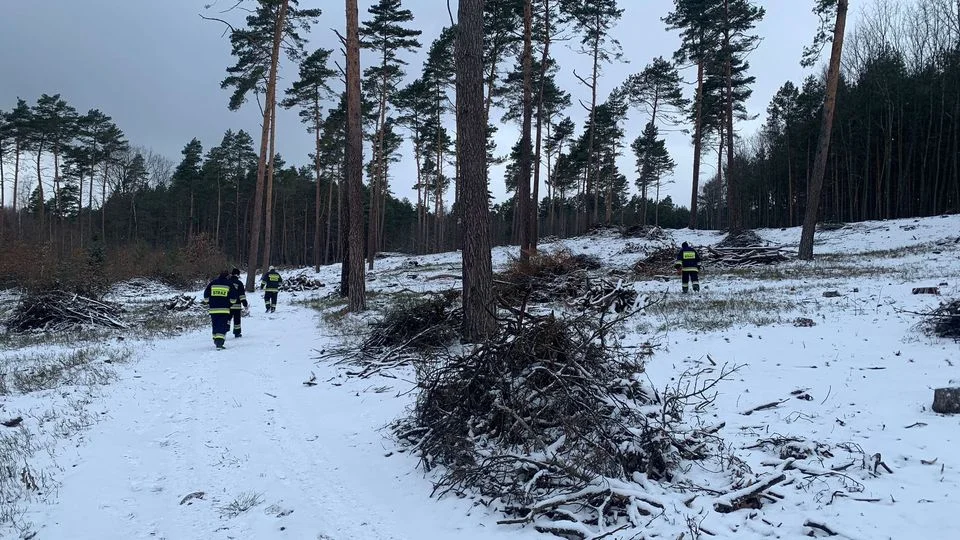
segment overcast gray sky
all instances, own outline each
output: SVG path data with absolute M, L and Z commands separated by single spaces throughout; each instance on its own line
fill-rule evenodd
M 193 137 L 201 138 L 205 149 L 218 143 L 226 128 L 260 132 L 256 104 L 248 104 L 239 112 L 227 111 L 228 92 L 219 88 L 226 67 L 234 62 L 220 24 L 202 20 L 198 15 L 211 0 L 38 0 L 24 1 L 2 0 L 0 10 L 0 110 L 10 110 L 20 96 L 32 104 L 41 93 L 59 93 L 81 112 L 97 107 L 115 119 L 132 144 L 146 146 L 179 162 L 181 148 Z M 810 10 L 814 0 L 759 0 L 768 13 L 756 31 L 764 40 L 750 58 L 751 73 L 757 77 L 753 97 L 747 106 L 750 113 L 761 115 L 756 121 L 739 123 L 737 130 L 751 135 L 762 121 L 768 101 L 785 80 L 800 81 L 808 72 L 798 66 L 802 49 L 811 39 L 818 21 Z M 676 34 L 667 32 L 661 20 L 671 9 L 673 0 L 620 0 L 624 14 L 614 33 L 623 46 L 625 63 L 605 67 L 599 95 L 604 96 L 630 73 L 639 71 L 656 56 L 669 57 L 679 44 Z M 293 112 L 279 113 L 277 147 L 288 163 L 303 164 L 312 148 L 311 139 Z M 678 203 L 689 205 L 692 149 L 685 134 L 667 134 L 669 148 L 678 165 L 673 184 L 664 188 Z M 310 37 L 310 47 L 339 48 L 332 29 L 344 27 L 343 2 L 301 0 L 301 7 L 320 7 L 325 11 Z M 413 11 L 425 48 L 449 21 L 444 0 L 405 0 L 403 5 Z M 587 72 L 589 60 L 563 45 L 555 49 L 561 68 L 560 83 L 573 94 L 574 102 L 589 99 L 589 91 L 574 80 L 572 71 Z M 394 169 L 393 191 L 399 196 L 415 199 L 413 158 L 407 158 Z M 626 126 L 626 149 L 648 120 L 638 111 L 632 111 Z M 499 133 L 499 151 L 507 152 L 517 132 L 504 125 Z M 491 189 L 501 199 L 504 191 L 501 171 L 493 172 Z M 621 159 L 621 169 L 633 182 L 633 158 L 628 151 Z M 409 59 L 408 78 L 417 77 L 423 56 Z M 586 114 L 578 104 L 568 112 L 580 124 Z M 284 66 L 285 86 L 296 76 L 296 66 Z M 373 0 L 360 0 L 361 20 L 367 19 L 366 10 Z M 703 178 L 713 175 L 712 160 L 708 156 Z M 233 1 L 219 0 L 220 5 L 231 5 Z M 455 14 L 457 0 L 451 0 Z

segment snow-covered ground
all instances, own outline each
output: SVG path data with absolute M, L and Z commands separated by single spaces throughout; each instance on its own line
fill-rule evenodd
M 315 360 L 319 352 L 353 338 L 347 334 L 370 316 L 332 325 L 301 301 L 330 291 L 281 294 L 277 313 L 267 315 L 255 294 L 242 339 L 228 339 L 226 351 L 215 351 L 206 328 L 163 339 L 100 340 L 101 360 L 115 358 L 103 351 L 130 351 L 134 358 L 105 365 L 114 381 L 72 381 L 70 386 L 0 396 L 0 420 L 22 416 L 22 426 L 0 430 L 31 432 L 39 450 L 21 465 L 2 472 L 4 482 L 24 482 L 21 467 L 50 489 L 23 490 L 33 495 L 5 535 L 58 539 L 428 539 L 544 538 L 530 528 L 496 525 L 497 516 L 473 499 L 431 498 L 432 485 L 413 456 L 400 452 L 384 427 L 412 405 L 412 372 L 401 369 L 369 380 L 347 377 L 343 367 Z M 894 472 L 873 474 L 856 465 L 834 476 L 778 487 L 782 501 L 725 515 L 709 511 L 710 497 L 682 507 L 689 495 L 677 495 L 678 509 L 651 519 L 646 536 L 676 539 L 689 517 L 719 538 L 800 538 L 810 532 L 807 519 L 828 525 L 843 536 L 862 539 L 960 538 L 960 416 L 940 416 L 929 410 L 934 388 L 960 382 L 960 343 L 929 337 L 915 328 L 921 313 L 960 293 L 960 216 L 856 224 L 817 234 L 817 260 L 748 271 L 722 271 L 706 266 L 701 295 L 680 296 L 678 282 L 643 281 L 633 284 L 646 298 L 666 298 L 626 324 L 627 342 L 653 341 L 657 350 L 646 366 L 649 379 L 661 388 L 685 370 L 715 363 L 742 366 L 721 388 L 711 415 L 727 424 L 719 434 L 755 473 L 767 472 L 763 463 L 781 457 L 765 441 L 783 438 L 803 439 L 799 446 L 829 448 L 823 469 L 845 463 L 853 447 L 880 458 Z M 380 259 L 368 282 L 371 293 L 422 292 L 458 287 L 459 253 Z M 651 246 L 607 232 L 541 247 L 595 255 L 612 268 L 628 268 Z M 24 344 L 17 350 L 0 342 L 3 372 L 32 355 L 71 351 L 77 344 Z M 673 241 L 708 246 L 724 238 L 717 232 L 666 231 Z M 765 241 L 796 246 L 800 229 L 757 231 Z M 317 277 L 333 285 L 339 276 L 339 266 L 323 268 Z M 943 296 L 911 295 L 912 287 L 939 286 Z M 506 264 L 515 248 L 496 248 L 494 265 Z M 797 317 L 811 318 L 816 326 L 795 327 Z M 756 406 L 783 401 L 776 407 L 743 414 Z M 152 300 L 164 297 L 166 290 L 150 290 Z M 55 427 L 75 417 L 59 435 Z M 303 385 L 315 375 L 317 386 Z

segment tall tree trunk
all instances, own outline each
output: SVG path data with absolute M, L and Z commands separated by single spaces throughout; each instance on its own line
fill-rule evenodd
M 462 254 L 463 278 L 463 336 L 468 341 L 477 342 L 491 335 L 496 329 L 493 292 L 490 227 L 486 173 L 486 126 L 483 113 L 483 0 L 459 0 L 456 52 L 457 86 L 456 97 L 459 121 L 457 127 L 463 158 L 461 162 L 463 218 L 462 227 L 463 249 Z
M 338 229 L 337 250 L 341 263 L 341 271 L 340 296 L 346 299 L 349 295 L 350 279 L 349 281 L 350 271 L 349 256 L 350 248 L 349 244 L 350 222 L 350 207 L 347 199 L 349 186 L 348 188 L 346 177 L 341 174 L 341 179 L 340 188 L 338 191 Z
M 107 186 L 109 169 L 109 156 L 105 157 L 103 175 L 101 185 L 102 189 L 101 210 L 101 241 L 102 245 L 106 246 L 106 235 L 105 218 Z
M 220 245 L 220 229 L 222 209 L 221 180 L 218 172 L 217 185 L 217 208 L 215 229 L 215 233 L 214 238 L 215 244 L 219 249 Z
M 696 95 L 696 109 L 694 131 L 694 150 L 693 157 L 692 190 L 690 209 L 690 215 L 689 228 L 693 230 L 697 229 L 698 197 L 703 135 L 702 125 L 703 107 L 704 63 L 702 57 L 698 62 L 697 84 Z
M 41 165 L 41 161 L 43 145 L 43 141 L 41 141 L 36 152 L 36 167 L 38 183 L 38 190 L 40 202 L 38 210 L 40 225 L 40 229 L 38 238 L 42 238 L 45 232 L 45 198 L 43 186 Z M 104 178 L 104 182 L 106 182 L 106 178 Z
M 597 98 L 597 85 L 599 74 L 599 36 L 594 40 L 591 85 L 591 104 L 589 118 L 590 126 L 588 138 L 588 152 L 586 184 L 584 190 L 585 194 L 584 207 L 584 224 L 582 232 L 598 221 L 599 217 L 599 197 L 593 192 L 593 207 L 592 220 L 586 218 L 589 204 L 587 200 L 591 197 L 591 189 L 597 180 L 594 173 L 595 165 L 597 158 L 595 148 L 595 113 Z
M 326 230 L 324 240 L 323 264 L 330 264 L 331 260 L 330 250 L 331 246 L 332 218 L 333 191 L 334 187 L 334 179 L 332 175 L 329 179 L 328 186 L 327 206 L 326 215 Z
M 532 207 L 532 228 L 530 236 L 530 252 L 536 254 L 540 231 L 539 214 L 539 195 L 541 164 L 542 140 L 545 92 L 545 83 L 551 38 L 550 33 L 550 0 L 544 0 L 544 37 L 543 50 L 541 56 L 540 83 L 538 91 L 535 138 Z
M 19 170 L 21 150 L 20 140 L 15 141 L 14 164 L 14 175 L 13 180 L 12 203 L 12 208 L 15 215 L 17 214 L 18 198 Z
M 724 0 L 724 6 L 726 17 L 726 26 L 724 32 L 724 44 L 726 55 L 725 62 L 726 102 L 727 170 L 727 198 L 729 230 L 735 232 L 742 229 L 741 205 L 738 181 L 734 171 L 735 150 L 734 145 L 734 104 L 732 80 L 732 70 L 733 52 L 731 48 L 730 21 L 729 0 Z
M 259 254 L 261 225 L 263 221 L 265 179 L 268 159 L 267 155 L 273 118 L 275 111 L 268 105 L 275 103 L 277 73 L 279 65 L 279 55 L 288 4 L 288 0 L 281 0 L 278 16 L 275 26 L 273 44 L 271 55 L 271 62 L 266 89 L 268 106 L 264 112 L 261 134 L 260 153 L 258 161 L 257 180 L 255 191 L 253 221 L 251 225 L 251 232 L 248 269 L 246 284 L 246 290 L 254 290 L 256 267 Z
M 346 0 L 346 54 L 347 58 L 346 81 L 347 104 L 346 145 L 346 164 L 345 177 L 349 192 L 349 262 L 349 289 L 348 303 L 350 312 L 360 312 L 366 310 L 365 297 L 365 275 L 363 245 L 363 205 L 362 174 L 363 158 L 361 112 L 360 52 L 358 12 L 357 0 Z
M 276 108 L 275 91 L 272 100 L 268 101 L 268 106 L 273 112 L 270 119 L 270 131 L 269 156 L 266 177 L 264 248 L 261 258 L 262 262 L 261 266 L 265 271 L 270 267 L 273 253 L 272 249 L 274 214 L 274 206 L 273 193 L 274 189 L 275 161 L 276 152 L 275 148 L 276 128 Z
M 323 257 L 321 253 L 321 173 L 320 154 L 321 150 L 320 129 L 321 129 L 320 122 L 319 113 L 317 110 L 315 118 L 315 177 L 315 204 L 314 227 L 313 249 L 315 270 L 319 271 Z
M 831 56 L 827 76 L 827 84 L 823 110 L 823 116 L 818 141 L 813 173 L 810 184 L 806 210 L 799 248 L 799 258 L 806 260 L 813 260 L 813 244 L 821 193 L 828 155 L 831 134 L 836 102 L 845 25 L 848 4 L 848 0 L 837 0 L 837 9 Z
M 387 100 L 386 89 L 387 79 L 385 70 L 387 61 L 386 51 L 383 51 L 381 68 L 383 75 L 381 81 L 381 91 L 379 96 L 378 113 L 376 129 L 375 154 L 376 164 L 374 172 L 371 176 L 370 203 L 370 216 L 368 226 L 367 261 L 369 270 L 373 270 L 375 258 L 380 241 L 378 236 L 380 231 L 381 195 L 385 191 L 383 185 L 386 176 L 384 172 L 385 163 L 384 154 L 384 134 Z
M 517 183 L 517 204 L 520 252 L 520 261 L 525 262 L 529 260 L 530 254 L 530 236 L 532 231 L 530 199 L 532 95 L 532 0 L 524 0 L 524 33 L 522 55 L 523 85 L 522 96 L 522 119 L 519 164 Z
M 59 144 L 54 144 L 53 152 L 54 162 L 54 206 L 56 213 L 56 221 L 58 222 L 63 221 L 61 217 L 63 213 L 61 206 L 60 195 L 60 176 L 59 157 L 60 153 Z

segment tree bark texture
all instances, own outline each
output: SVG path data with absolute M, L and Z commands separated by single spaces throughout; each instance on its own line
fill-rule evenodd
M 459 0 L 456 54 L 456 99 L 459 112 L 457 130 L 462 154 L 461 169 L 463 215 L 462 230 L 463 301 L 464 311 L 463 334 L 465 340 L 475 342 L 491 335 L 496 329 L 493 293 L 489 205 L 486 176 L 486 127 L 484 111 L 483 72 L 483 0 Z
M 263 220 L 265 178 L 267 170 L 268 149 L 272 119 L 274 112 L 271 107 L 267 107 L 264 112 L 261 134 L 260 149 L 257 171 L 257 181 L 255 190 L 253 219 L 251 224 L 247 279 L 245 284 L 246 290 L 254 290 L 255 281 L 260 244 L 261 227 Z M 275 102 L 277 72 L 279 65 L 279 54 L 288 2 L 288 0 L 283 0 L 280 6 L 274 33 L 274 39 L 271 54 L 271 62 L 266 91 L 268 104 Z
M 812 261 L 814 237 L 827 161 L 836 104 L 846 17 L 848 6 L 848 0 L 838 0 L 837 11 L 830 62 L 828 70 L 822 120 L 814 163 L 813 173 L 811 177 L 807 197 L 807 204 L 799 248 L 799 258 Z
M 346 49 L 347 63 L 346 75 L 347 109 L 345 179 L 348 186 L 349 224 L 348 242 L 349 255 L 344 264 L 349 264 L 349 275 L 348 306 L 350 312 L 356 313 L 366 310 L 365 298 L 364 235 L 362 175 L 363 160 L 361 105 L 360 57 L 359 25 L 357 0 L 346 0 Z

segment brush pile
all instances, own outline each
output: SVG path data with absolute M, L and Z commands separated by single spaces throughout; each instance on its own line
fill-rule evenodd
M 54 332 L 70 331 L 92 326 L 120 329 L 129 327 L 122 319 L 124 309 L 118 304 L 94 299 L 80 295 L 59 290 L 28 294 L 21 300 L 5 323 L 9 331 L 19 333 L 31 331 Z
M 463 314 L 459 304 L 459 291 L 454 290 L 422 298 L 402 300 L 388 308 L 382 320 L 372 324 L 370 333 L 359 347 L 339 348 L 323 352 L 319 359 L 338 358 L 339 362 L 360 367 L 360 371 L 349 374 L 364 377 L 368 377 L 386 370 L 410 364 L 419 360 L 421 356 L 450 345 L 459 337 Z
M 168 311 L 186 311 L 197 305 L 195 297 L 184 294 L 180 294 L 171 298 L 166 302 L 164 304 L 164 308 Z
M 304 271 L 282 280 L 281 290 L 290 292 L 291 291 L 300 291 L 317 290 L 325 287 L 325 284 L 320 281 L 320 280 L 309 277 Z
M 745 267 L 774 264 L 790 260 L 790 253 L 779 246 L 771 246 L 760 238 L 754 231 L 744 230 L 736 233 L 731 233 L 715 246 L 707 246 L 701 256 L 713 266 L 734 267 Z
M 659 275 L 668 274 L 672 269 L 676 259 L 679 247 L 669 246 L 665 246 L 657 249 L 635 263 L 632 268 L 635 275 L 645 277 L 651 277 Z
M 680 426 L 689 395 L 660 393 L 647 386 L 642 356 L 625 352 L 612 330 L 622 319 L 607 321 L 591 311 L 565 319 L 512 309 L 493 338 L 469 350 L 420 365 L 417 378 L 420 394 L 412 415 L 393 424 L 395 436 L 416 454 L 427 471 L 440 466 L 442 473 L 434 491 L 440 494 L 472 492 L 481 494 L 508 517 L 500 523 L 531 523 L 539 530 L 570 538 L 595 537 L 598 531 L 638 527 L 665 511 L 668 505 L 636 482 L 639 477 L 670 482 L 683 459 L 703 459 L 716 449 L 712 432 Z M 694 384 L 698 392 L 706 393 L 704 384 Z
M 707 246 L 704 259 L 714 266 L 733 267 L 745 267 L 775 264 L 790 260 L 792 254 L 777 246 L 766 247 L 762 246 L 746 247 L 728 247 L 724 248 Z
M 532 256 L 526 261 L 515 260 L 502 272 L 496 275 L 494 280 L 496 293 L 502 302 L 509 305 L 519 305 L 524 302 L 543 303 L 582 297 L 590 288 L 589 272 L 600 269 L 602 264 L 598 258 L 588 255 L 574 254 L 565 248 L 554 252 L 545 252 Z
M 928 313 L 924 314 L 925 318 L 924 324 L 928 332 L 933 335 L 943 338 L 948 338 L 960 340 L 960 300 L 954 300 L 949 302 L 943 303 L 937 308 Z
M 669 239 L 667 234 L 663 229 L 658 226 L 648 225 L 635 225 L 621 229 L 621 236 L 625 238 L 631 238 L 644 239 L 654 241 L 664 241 Z

